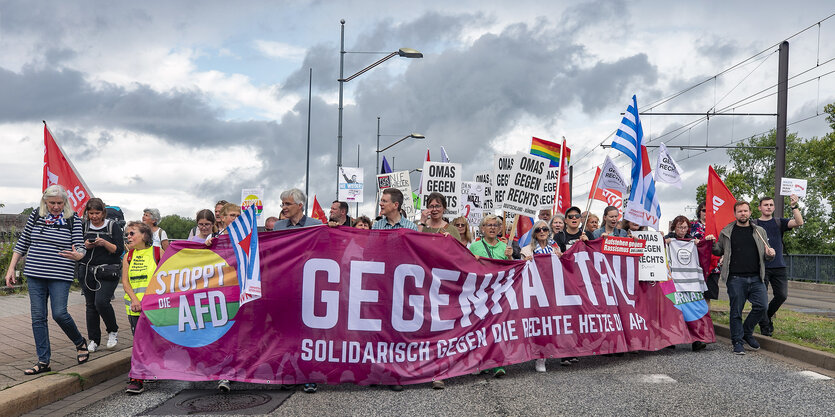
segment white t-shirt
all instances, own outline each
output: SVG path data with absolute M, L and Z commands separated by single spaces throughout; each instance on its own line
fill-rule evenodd
M 160 247 L 161 249 L 161 241 L 166 240 L 168 240 L 167 233 L 163 230 L 164 229 L 158 228 L 157 232 L 153 232 L 153 242 L 152 246 Z

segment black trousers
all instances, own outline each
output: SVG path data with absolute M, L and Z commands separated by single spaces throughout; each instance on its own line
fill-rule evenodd
M 86 316 L 88 339 L 97 343 L 97 345 L 101 345 L 101 322 L 103 320 L 107 333 L 119 331 L 114 310 L 111 303 L 111 299 L 120 280 L 98 280 L 91 274 L 87 274 L 79 276 L 82 286 L 82 291 L 85 297 L 86 309 Z
M 784 266 L 780 268 L 766 268 L 765 273 L 765 281 L 766 289 L 770 283 L 772 288 L 773 296 L 768 306 L 767 313 L 761 321 L 761 324 L 770 325 L 771 319 L 781 306 L 786 300 L 788 295 L 788 287 L 787 270 Z

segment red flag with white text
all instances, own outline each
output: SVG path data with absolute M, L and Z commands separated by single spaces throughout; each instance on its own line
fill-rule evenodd
M 604 202 L 608 205 L 613 206 L 618 208 L 619 216 L 619 220 L 622 219 L 623 211 L 623 196 L 620 191 L 612 189 L 604 189 L 593 186 L 598 183 L 601 172 L 600 167 L 598 167 L 592 184 L 592 189 L 595 191 L 593 196 L 590 191 L 589 199 L 598 200 Z
M 55 184 L 63 186 L 66 190 L 68 195 L 68 199 L 74 211 L 80 214 L 83 213 L 86 202 L 93 197 L 88 187 L 79 174 L 73 165 L 67 158 L 61 147 L 57 143 L 54 139 L 45 122 L 44 123 L 44 145 L 45 143 L 43 172 L 42 191 L 50 186 Z
M 718 239 L 718 233 L 726 226 L 735 220 L 733 205 L 736 201 L 736 199 L 712 167 L 713 166 L 709 166 L 709 173 L 706 191 L 706 235 L 715 235 Z

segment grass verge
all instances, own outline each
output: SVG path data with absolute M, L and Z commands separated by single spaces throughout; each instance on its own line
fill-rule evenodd
M 781 309 L 774 318 L 774 328 L 773 338 L 815 349 L 835 354 L 835 318 L 830 318 L 809 314 L 795 312 L 787 309 Z M 729 302 L 721 300 L 711 300 L 711 317 L 716 323 L 729 325 Z M 743 314 L 743 319 L 751 307 L 750 303 L 746 303 Z

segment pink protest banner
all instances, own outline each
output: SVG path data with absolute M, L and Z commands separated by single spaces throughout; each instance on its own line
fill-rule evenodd
M 601 240 L 577 243 L 561 257 L 538 254 L 533 262 L 476 259 L 452 237 L 404 230 L 370 231 L 347 228 L 315 227 L 259 234 L 263 297 L 238 308 L 235 256 L 227 238 L 221 236 L 212 248 L 189 242 L 175 242 L 165 254 L 142 302 L 143 312 L 135 333 L 131 377 L 144 379 L 209 380 L 225 379 L 262 383 L 304 383 L 411 384 L 469 374 L 478 370 L 545 357 L 568 357 L 642 350 L 654 351 L 674 344 L 716 340 L 707 308 L 685 308 L 687 304 L 705 304 L 704 300 L 676 296 L 675 287 L 637 281 L 637 257 L 601 253 Z M 692 311 L 686 322 L 682 310 Z

